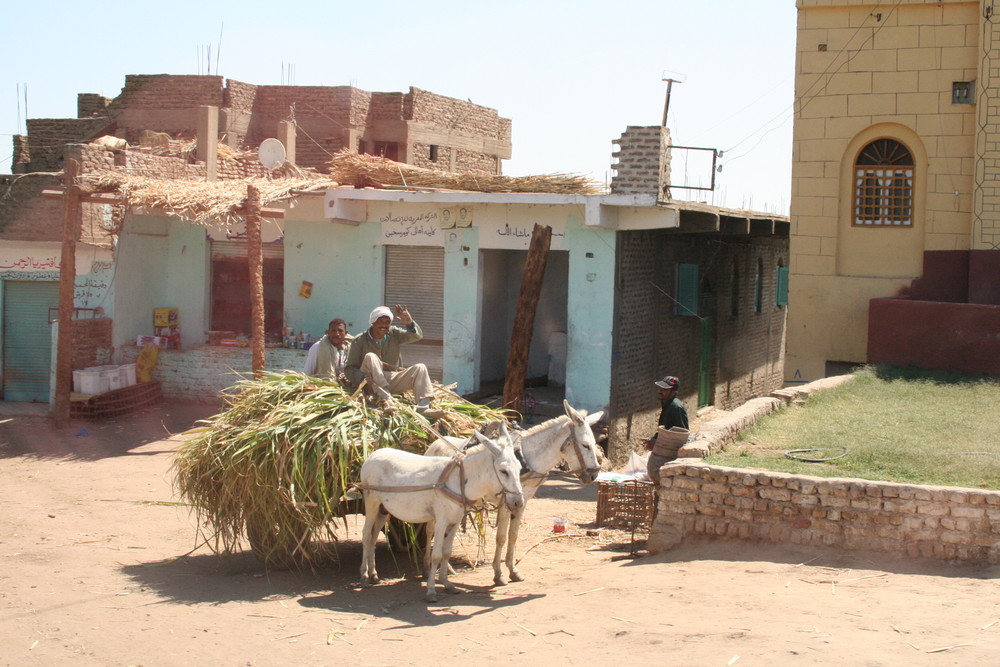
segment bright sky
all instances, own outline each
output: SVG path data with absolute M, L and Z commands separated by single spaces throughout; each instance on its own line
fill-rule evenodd
M 253 84 L 352 85 L 368 91 L 406 91 L 409 85 L 494 108 L 513 122 L 513 159 L 504 162 L 504 174 L 516 175 L 563 172 L 582 173 L 602 182 L 610 178 L 612 143 L 628 125 L 655 125 L 661 123 L 666 85 L 663 72 L 680 73 L 686 81 L 673 85 L 668 123 L 675 145 L 705 147 L 724 151 L 714 193 L 673 189 L 673 196 L 785 214 L 789 207 L 795 26 L 795 0 L 614 0 L 509 0 L 493 3 L 441 0 L 384 0 L 370 3 L 303 0 L 293 3 L 176 0 L 166 3 L 59 0 L 13 3 L 4 11 L 6 29 L 0 52 L 0 173 L 10 173 L 11 135 L 24 132 L 24 118 L 75 117 L 77 92 L 118 96 L 126 74 L 215 74 Z M 712 171 L 702 152 L 674 158 L 672 182 L 686 177 L 688 184 L 709 185 Z

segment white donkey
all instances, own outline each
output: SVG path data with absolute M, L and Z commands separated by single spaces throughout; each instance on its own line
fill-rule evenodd
M 505 562 L 512 581 L 524 581 L 516 567 L 515 558 L 518 535 L 526 504 L 535 494 L 553 468 L 564 461 L 584 485 L 594 481 L 599 471 L 595 440 L 591 426 L 602 418 L 603 411 L 588 416 L 586 410 L 576 410 L 564 399 L 565 415 L 548 420 L 521 433 L 520 453 L 522 461 L 521 480 L 524 492 L 524 506 L 510 509 L 501 505 L 497 517 L 495 553 L 493 563 L 495 585 L 507 584 L 501 568 L 501 558 L 506 543 Z M 438 456 L 452 454 L 458 447 L 462 439 L 446 436 L 431 444 L 425 455 Z
M 433 539 L 427 582 L 427 601 L 437 602 L 436 582 L 439 578 L 446 592 L 454 594 L 458 590 L 448 581 L 448 564 L 456 531 L 469 506 L 487 497 L 503 496 L 506 507 L 512 510 L 520 508 L 524 502 L 522 486 L 519 476 L 520 465 L 507 428 L 503 425 L 499 438 L 494 441 L 479 433 L 470 438 L 462 451 L 453 456 L 429 457 L 389 448 L 376 450 L 365 460 L 360 472 L 361 487 L 364 495 L 365 521 L 363 532 L 363 560 L 361 568 L 362 582 L 378 584 L 374 553 L 376 538 L 390 515 L 409 523 L 428 523 L 428 542 Z

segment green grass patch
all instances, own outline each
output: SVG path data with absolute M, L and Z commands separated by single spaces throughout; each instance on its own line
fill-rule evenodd
M 886 367 L 868 367 L 857 372 L 855 380 L 813 395 L 802 405 L 792 405 L 760 420 L 756 426 L 741 433 L 738 441 L 720 453 L 705 459 L 710 464 L 828 477 L 845 477 L 919 484 L 1000 489 L 1000 379 Z M 785 454 L 788 450 L 811 449 L 818 451 L 799 455 L 811 458 L 827 458 L 842 453 L 841 447 L 847 450 L 846 456 L 824 463 L 808 463 L 788 459 Z

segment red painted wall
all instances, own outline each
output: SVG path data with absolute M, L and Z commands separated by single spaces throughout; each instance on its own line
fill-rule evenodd
M 1000 305 L 964 304 L 893 298 L 872 299 L 869 304 L 868 362 L 874 364 L 889 364 L 939 370 L 1000 375 Z

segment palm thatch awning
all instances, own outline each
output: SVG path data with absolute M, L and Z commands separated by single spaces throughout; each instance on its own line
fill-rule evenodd
M 249 184 L 259 189 L 262 206 L 289 199 L 304 191 L 320 191 L 338 184 L 330 179 L 305 176 L 294 178 L 252 178 L 240 180 L 201 181 L 146 177 L 114 171 L 88 172 L 86 179 L 96 192 L 112 193 L 118 196 L 124 204 L 154 210 L 200 224 L 219 223 L 230 224 L 241 218 Z

